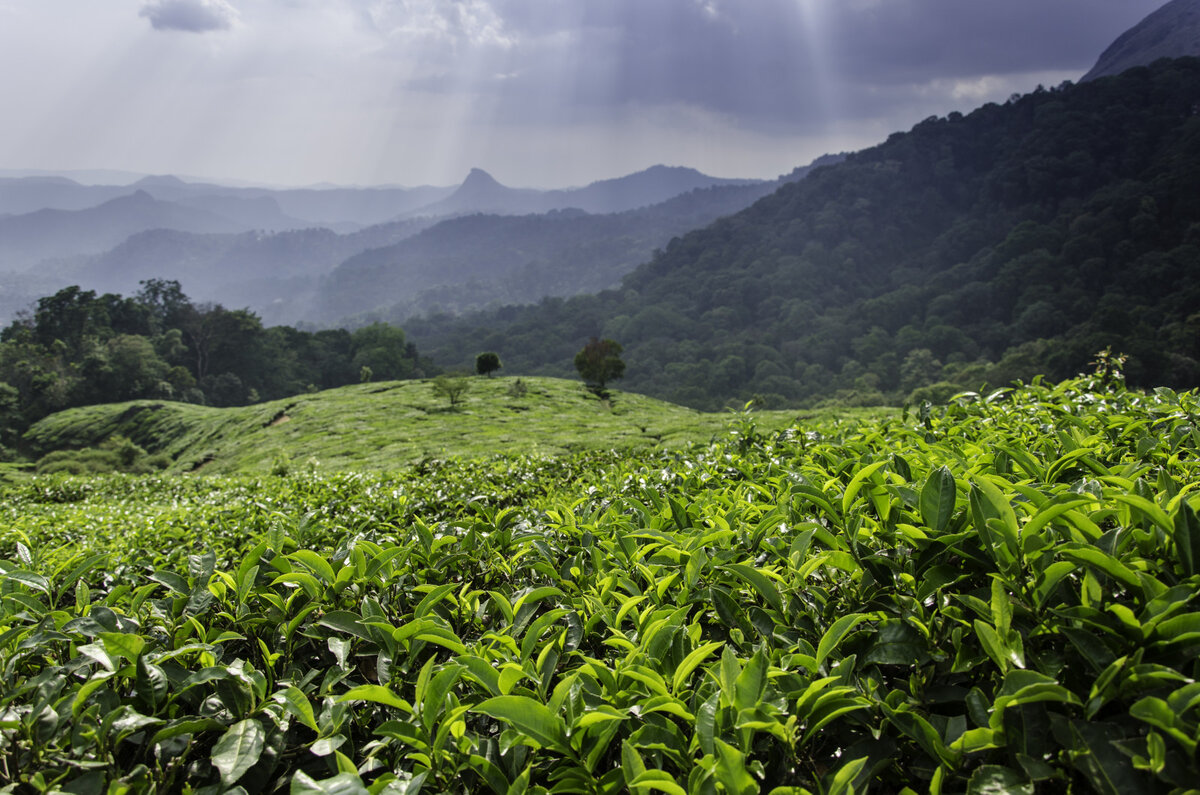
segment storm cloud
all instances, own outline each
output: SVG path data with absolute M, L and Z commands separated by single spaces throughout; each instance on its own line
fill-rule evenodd
M 237 18 L 237 11 L 224 0 L 153 0 L 140 9 L 139 16 L 147 18 L 155 30 L 201 33 L 230 29 Z
M 0 70 L 26 77 L 0 83 L 7 124 L 0 126 L 0 167 L 97 168 L 234 177 L 272 183 L 451 184 L 478 165 L 508 184 L 559 187 L 615 176 L 660 163 L 691 166 L 722 177 L 773 177 L 822 154 L 867 147 L 932 115 L 946 115 L 1081 77 L 1115 38 L 1162 4 L 1162 0 L 634 0 L 123 0 L 117 4 L 87 0 L 0 0 Z
M 1080 75 L 1114 33 L 1112 23 L 1103 12 L 1117 9 L 1120 0 L 1010 0 L 1004 3 L 977 3 L 958 0 L 698 0 L 475 0 L 440 4 L 469 19 L 486 18 L 492 37 L 475 39 L 464 68 L 461 47 L 426 53 L 425 71 L 413 77 L 412 87 L 439 92 L 453 86 L 504 98 L 507 111 L 517 115 L 549 111 L 547 97 L 556 97 L 555 114 L 567 109 L 586 117 L 624 107 L 682 105 L 735 118 L 748 126 L 806 125 L 821 107 L 846 119 L 873 118 L 934 94 L 967 101 L 1001 89 L 1005 79 L 1053 73 Z M 466 41 L 465 27 L 443 16 L 437 32 Z M 413 2 L 375 3 L 403 15 Z M 1136 2 L 1148 12 L 1156 2 Z

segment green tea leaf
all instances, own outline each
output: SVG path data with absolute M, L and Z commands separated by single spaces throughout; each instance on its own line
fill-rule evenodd
M 967 795 L 1033 795 L 1035 790 L 1033 783 L 1012 769 L 996 765 L 983 765 L 976 769 L 972 774 L 967 787 Z
M 1128 587 L 1141 591 L 1142 584 L 1135 573 L 1115 558 L 1094 547 L 1085 547 L 1081 545 L 1068 546 L 1058 548 L 1058 554 L 1069 559 L 1089 566 L 1111 577 L 1115 580 Z
M 936 536 L 945 532 L 954 513 L 957 490 L 955 480 L 949 469 L 944 466 L 930 473 L 922 489 L 920 496 L 920 509 L 923 520 Z
M 816 664 L 819 669 L 824 662 L 846 636 L 859 624 L 868 619 L 866 615 L 856 613 L 843 616 L 838 619 L 825 631 L 818 645 L 816 657 Z
M 395 708 L 409 714 L 414 714 L 413 706 L 398 696 L 387 687 L 380 685 L 361 685 L 350 689 L 337 700 L 342 702 L 351 701 L 367 701 Z
M 211 756 L 211 762 L 219 771 L 222 785 L 229 788 L 259 761 L 265 744 L 266 736 L 261 723 L 253 719 L 245 719 L 230 727 L 214 746 Z
M 718 738 L 715 740 L 716 764 L 714 770 L 715 779 L 724 787 L 725 791 L 734 795 L 749 795 L 758 792 L 758 787 L 754 779 L 746 769 L 745 754 Z
M 1200 519 L 1188 503 L 1182 501 L 1175 514 L 1173 525 L 1173 535 L 1176 549 L 1180 564 L 1185 576 L 1193 576 L 1200 573 Z
M 307 696 L 298 688 L 294 686 L 289 687 L 272 695 L 272 699 L 281 704 L 307 727 L 315 731 L 319 731 L 313 708 Z
M 12 570 L 5 572 L 0 572 L 0 579 L 7 579 L 21 584 L 46 594 L 50 594 L 50 582 L 44 577 L 34 572 L 21 570 Z
M 562 717 L 553 713 L 543 704 L 525 696 L 507 695 L 489 699 L 473 707 L 471 711 L 485 714 L 508 723 L 543 747 L 563 751 L 567 749 L 566 726 Z
M 339 773 L 333 777 L 321 780 L 315 780 L 300 769 L 293 778 L 290 787 L 290 795 L 369 795 L 369 791 L 364 785 L 358 775 L 351 773 Z
M 882 460 L 871 464 L 857 471 L 848 484 L 842 499 L 842 514 L 848 514 L 850 507 L 854 502 L 865 481 L 890 462 Z
M 686 656 L 675 669 L 672 684 L 672 692 L 678 694 L 694 670 L 709 656 L 715 651 L 725 645 L 723 641 L 713 641 L 695 649 Z
M 768 577 L 756 568 L 743 564 L 730 564 L 721 567 L 732 572 L 749 584 L 768 604 L 776 610 L 782 612 L 784 608 L 782 597 L 777 589 Z
M 146 645 L 145 639 L 136 634 L 103 632 L 98 636 L 108 654 L 113 658 L 122 657 L 132 662 L 136 660 Z
M 687 791 L 677 783 L 666 771 L 658 770 L 648 770 L 641 773 L 627 783 L 632 792 L 642 792 L 648 790 L 655 790 L 667 793 L 671 795 L 687 795 Z
M 308 568 L 327 584 L 333 584 L 336 579 L 336 575 L 331 565 L 325 558 L 310 550 L 302 549 L 285 556 L 289 559 L 299 562 Z

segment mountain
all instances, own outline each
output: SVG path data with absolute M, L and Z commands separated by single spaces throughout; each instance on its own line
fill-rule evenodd
M 1087 81 L 1106 76 L 1115 75 L 1135 66 L 1149 65 L 1160 58 L 1174 58 L 1186 56 L 1200 56 L 1200 0 L 1171 0 L 1115 40 L 1101 55 L 1097 63 L 1081 80 Z
M 473 168 L 463 182 L 451 195 L 440 201 L 412 211 L 414 214 L 444 216 L 472 213 L 515 213 L 544 212 L 554 207 L 546 199 L 545 192 L 531 189 L 517 189 L 504 186 L 482 169 Z
M 170 175 L 145 176 L 132 184 L 106 185 L 84 185 L 65 177 L 53 176 L 0 177 L 0 214 L 26 214 L 45 209 L 64 210 L 84 210 L 140 190 L 160 200 L 198 207 L 244 222 L 243 228 L 261 228 L 275 231 L 321 226 L 347 232 L 369 225 L 384 223 L 449 196 L 455 189 L 450 187 L 384 188 L 318 188 L 276 189 L 228 186 L 186 181 Z
M 903 401 L 1045 374 L 1053 379 L 1077 374 L 1105 347 L 1131 355 L 1124 371 L 1133 385 L 1200 386 L 1200 191 L 1200 60 L 1187 58 L 1134 69 L 1113 78 L 1035 92 L 1006 103 L 930 120 L 783 187 L 741 212 L 680 237 L 624 278 L 618 289 L 566 299 L 551 298 L 529 307 L 506 307 L 461 317 L 433 316 L 409 320 L 404 328 L 419 347 L 443 367 L 465 366 L 480 349 L 497 351 L 511 374 L 570 375 L 574 355 L 592 335 L 622 342 L 627 369 L 622 387 L 699 408 L 714 408 L 759 396 L 770 405 L 814 405 L 830 399 L 859 403 Z
M 801 177 L 803 169 L 774 181 L 714 179 L 693 169 L 656 166 L 637 173 L 571 190 L 547 191 L 508 188 L 476 168 L 458 188 L 316 188 L 285 190 L 233 187 L 191 182 L 169 175 L 146 176 L 127 187 L 86 186 L 54 175 L 0 180 L 0 208 L 25 209 L 38 203 L 75 208 L 72 214 L 49 208 L 0 219 L 0 273 L 40 264 L 39 273 L 56 279 L 55 288 L 77 283 L 89 289 L 131 294 L 145 278 L 176 279 L 195 299 L 250 307 L 270 323 L 335 322 L 377 311 L 394 320 L 435 308 L 461 311 L 501 301 L 531 302 L 547 295 L 569 295 L 608 287 L 673 237 L 745 207 L 787 180 Z M 451 225 L 409 247 L 391 248 L 449 216 Z M 160 212 L 137 221 L 113 217 L 117 208 L 156 207 Z M 102 227 L 76 235 L 88 217 L 105 217 Z M 28 297 L 23 288 L 0 302 L 0 311 Z M 475 218 L 482 209 L 504 214 L 507 220 Z M 362 220 L 399 218 L 362 227 Z M 200 218 L 210 222 L 205 230 L 196 227 Z
M 19 270 L 49 259 L 97 253 L 116 245 L 131 235 L 145 230 L 161 228 L 200 233 L 234 232 L 246 229 L 244 225 L 200 208 L 188 207 L 156 199 L 146 192 L 140 190 L 132 194 L 111 199 L 95 207 L 79 210 L 62 210 L 44 209 L 31 213 L 0 218 L 0 270 Z
M 455 313 L 501 303 L 530 303 L 546 296 L 566 296 L 609 288 L 674 237 L 738 211 L 773 191 L 782 181 L 741 183 L 731 181 L 688 191 L 660 203 L 618 213 L 592 214 L 576 208 L 526 215 L 477 214 L 450 219 L 388 247 L 364 251 L 341 264 L 324 281 L 312 318 L 321 323 L 380 317 L 394 323 L 433 309 Z M 658 168 L 572 192 L 595 207 L 635 201 L 710 178 L 691 170 Z M 465 193 L 479 201 L 511 199 L 515 194 L 477 169 L 463 186 Z M 800 179 L 808 170 L 799 168 L 785 179 Z
M 129 295 L 135 293 L 141 280 L 156 278 L 179 281 L 185 293 L 200 301 L 213 301 L 236 307 L 252 306 L 267 324 L 294 323 L 309 320 L 319 278 L 353 255 L 365 250 L 389 246 L 432 225 L 433 219 L 416 219 L 372 226 L 350 234 L 339 234 L 321 227 L 272 233 L 258 231 L 229 234 L 200 234 L 168 229 L 155 229 L 135 234 L 108 251 L 93 258 L 70 275 L 70 280 L 88 289 Z
M 129 188 L 122 186 L 85 186 L 66 178 L 46 176 L 0 178 L 0 215 L 23 215 L 45 209 L 68 210 L 82 210 L 134 192 Z
M 454 188 L 425 186 L 413 188 L 345 188 L 333 187 L 288 189 L 236 188 L 187 182 L 171 177 L 152 177 L 140 181 L 137 186 L 158 198 L 183 203 L 206 203 L 211 207 L 227 206 L 226 212 L 234 213 L 251 202 L 269 200 L 286 219 L 300 219 L 290 226 L 263 227 L 279 229 L 319 226 L 347 232 L 366 226 L 385 223 L 444 198 L 453 192 Z
M 594 182 L 581 188 L 548 191 L 512 188 L 503 185 L 482 169 L 473 169 L 455 192 L 445 199 L 420 209 L 416 214 L 429 215 L 457 215 L 471 213 L 500 214 L 532 214 L 572 208 L 592 213 L 616 213 L 660 203 L 680 194 L 708 187 L 765 184 L 762 180 L 723 179 L 711 177 L 693 169 L 658 165 L 624 177 Z
M 597 181 L 583 188 L 562 192 L 568 195 L 564 200 L 567 206 L 576 207 L 592 213 L 609 213 L 658 204 L 672 198 L 692 191 L 724 186 L 736 186 L 765 185 L 771 183 L 760 180 L 728 179 L 714 178 L 691 168 L 656 165 L 648 169 L 619 178 Z
M 215 196 L 196 186 L 168 176 L 142 179 L 137 187 L 173 196 L 175 204 L 229 214 L 256 228 L 253 232 L 202 234 L 162 228 L 139 232 L 105 252 L 64 270 L 56 287 L 74 283 L 97 291 L 133 294 L 142 279 L 176 279 L 194 299 L 251 308 L 269 324 L 330 323 L 376 311 L 394 321 L 434 308 L 462 311 L 501 301 L 528 303 L 547 295 L 568 295 L 608 288 L 672 237 L 741 209 L 772 190 L 780 182 L 720 185 L 691 191 L 655 206 L 611 216 L 593 216 L 575 209 L 536 216 L 467 216 L 443 221 L 447 225 L 409 245 L 406 240 L 440 223 L 437 217 L 420 217 L 374 225 L 345 235 L 323 228 L 271 230 L 270 221 L 282 218 L 279 191 L 257 196 L 251 190 Z M 651 169 L 639 177 L 596 183 L 601 193 L 643 180 L 642 196 L 710 179 L 688 169 Z M 509 192 L 481 171 L 470 177 L 461 192 L 477 198 Z M 799 179 L 803 169 L 782 179 Z

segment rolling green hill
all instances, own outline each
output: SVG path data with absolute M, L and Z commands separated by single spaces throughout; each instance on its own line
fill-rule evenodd
M 609 403 L 600 400 L 577 383 L 551 378 L 521 378 L 526 394 L 514 395 L 515 378 L 472 378 L 464 402 L 452 409 L 429 380 L 366 383 L 244 407 L 220 409 L 166 401 L 139 401 L 74 408 L 45 417 L 24 434 L 25 445 L 35 457 L 55 451 L 95 447 L 115 436 L 125 437 L 151 454 L 166 454 L 172 471 L 205 473 L 264 472 L 280 466 L 328 470 L 397 469 L 431 458 L 487 456 L 493 454 L 542 453 L 552 455 L 581 450 L 682 445 L 724 433 L 731 415 L 702 413 L 635 394 L 614 392 Z M 796 419 L 795 412 L 756 412 L 756 420 L 763 430 L 783 427 Z

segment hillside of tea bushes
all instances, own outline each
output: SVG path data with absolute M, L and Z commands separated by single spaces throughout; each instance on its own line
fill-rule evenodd
M 873 421 L 815 423 L 777 432 L 737 416 L 719 442 L 669 451 L 509 456 L 425 464 L 390 475 L 301 473 L 283 477 L 30 478 L 5 489 L 0 527 L 0 778 L 12 792 L 247 792 L 1020 793 L 1046 792 L 1183 793 L 1200 781 L 1200 501 L 1200 403 L 1194 393 L 1124 391 L 1119 385 L 1080 380 L 959 397 L 947 407 Z
M 608 401 L 602 401 L 577 382 L 554 378 L 468 378 L 467 390 L 455 407 L 436 392 L 434 379 L 359 384 L 242 407 L 214 408 L 167 401 L 136 401 L 80 407 L 56 413 L 34 424 L 24 436 L 24 446 L 35 458 L 57 452 L 99 447 L 116 435 L 131 441 L 175 472 L 203 471 L 206 475 L 303 469 L 336 470 L 395 469 L 431 459 L 534 453 L 553 455 L 596 449 L 680 446 L 693 441 L 707 441 L 723 431 L 727 415 L 703 413 L 640 395 L 613 390 Z M 795 411 L 759 412 L 763 423 L 776 430 L 795 420 Z

